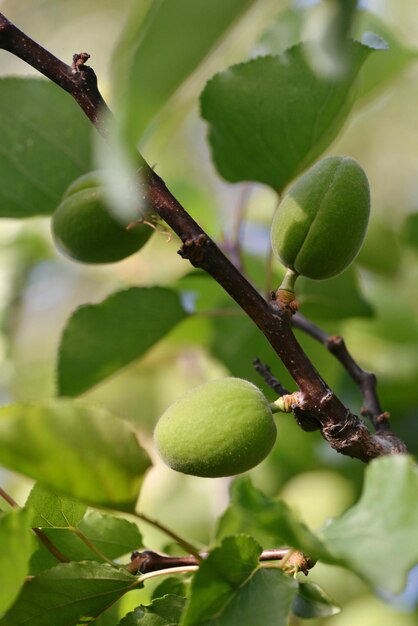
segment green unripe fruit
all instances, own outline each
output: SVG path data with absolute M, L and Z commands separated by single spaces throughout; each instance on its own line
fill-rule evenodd
M 123 259 L 138 251 L 147 241 L 153 232 L 152 228 L 147 224 L 139 223 L 128 229 L 128 225 L 118 220 L 106 207 L 104 187 L 96 184 L 99 180 L 96 173 L 91 173 L 81 177 L 70 186 L 52 217 L 52 233 L 57 248 L 66 255 L 78 261 L 85 263 L 112 263 Z
M 173 469 L 186 474 L 205 477 L 217 477 L 234 475 L 249 470 L 258 464 L 267 456 L 274 444 L 277 433 L 269 403 L 260 390 L 248 381 L 236 378 L 227 378 L 209 382 L 192 389 L 181 397 L 167 409 L 158 422 L 154 432 L 154 439 L 158 450 L 165 463 Z
M 77 193 L 86 189 L 90 189 L 103 186 L 104 182 L 103 178 L 105 175 L 104 171 L 97 170 L 88 172 L 74 180 L 69 186 L 64 193 L 62 199 L 66 198 Z
M 362 167 L 354 160 L 348 157 L 329 157 L 318 162 L 294 183 L 284 197 L 273 218 L 271 233 L 272 249 L 285 266 L 297 273 L 312 279 L 325 279 L 341 273 L 353 260 L 359 251 L 366 232 L 370 210 L 370 196 L 368 180 Z

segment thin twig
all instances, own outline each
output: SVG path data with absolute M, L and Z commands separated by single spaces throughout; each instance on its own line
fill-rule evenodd
M 208 555 L 207 551 L 199 553 L 199 559 L 195 556 L 170 556 L 147 550 L 142 552 L 134 551 L 131 556 L 131 561 L 125 569 L 134 574 L 140 573 L 145 574 L 162 570 L 169 573 L 173 573 L 172 570 L 194 567 L 195 569 Z M 260 562 L 277 561 L 290 561 L 291 565 L 296 567 L 305 573 L 314 566 L 315 562 L 299 551 L 287 548 L 279 549 L 264 550 L 259 557 Z
M 270 368 L 267 364 L 263 364 L 258 357 L 253 360 L 253 364 L 255 369 L 260 375 L 264 380 L 268 386 L 272 388 L 279 396 L 290 394 L 290 391 L 285 388 L 280 382 L 272 373 Z
M 380 433 L 390 430 L 389 415 L 387 412 L 383 412 L 378 399 L 377 390 L 377 380 L 375 374 L 362 369 L 349 352 L 342 337 L 330 335 L 316 325 L 298 312 L 294 316 L 292 320 L 292 324 L 321 343 L 337 358 L 360 389 L 363 399 L 362 415 L 369 417 L 376 431 Z
M 0 487 L 0 497 L 2 497 L 12 508 L 16 509 L 20 508 L 16 501 L 6 492 Z
M 114 567 L 115 565 L 113 561 L 109 559 L 93 544 L 88 537 L 77 528 L 72 526 L 68 528 L 72 532 L 95 554 L 102 560 L 110 565 Z
M 135 516 L 147 523 L 153 526 L 168 536 L 172 539 L 181 547 L 188 553 L 192 554 L 200 563 L 201 557 L 198 549 L 189 542 L 167 527 L 158 521 L 144 514 L 145 513 L 135 512 Z
M 34 527 L 32 530 L 34 533 L 52 555 L 59 561 L 64 563 L 72 561 L 64 555 L 52 542 L 43 531 L 42 529 Z

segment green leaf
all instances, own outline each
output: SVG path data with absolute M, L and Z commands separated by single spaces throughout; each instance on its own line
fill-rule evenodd
M 58 387 L 60 395 L 73 396 L 80 394 L 141 356 L 186 316 L 177 293 L 169 289 L 159 287 L 145 288 L 133 287 L 126 290 L 114 293 L 99 304 L 85 305 L 76 310 L 71 317 L 63 333 L 59 352 L 58 369 Z
M 55 566 L 60 562 L 46 547 L 42 542 L 38 541 L 30 559 L 28 575 L 35 576 L 46 570 L 47 570 Z
M 113 568 L 108 564 L 86 563 L 66 563 L 58 565 L 25 583 L 21 593 L 12 608 L 0 622 L 0 626 L 18 626 L 29 623 L 33 626 L 57 625 L 74 626 L 91 622 L 98 615 L 127 592 L 142 586 L 137 578 L 124 571 Z
M 392 228 L 374 217 L 369 223 L 366 237 L 358 256 L 356 259 L 357 264 L 376 273 L 386 276 L 393 277 L 399 268 L 401 260 L 401 252 L 397 235 Z
M 0 463 L 8 468 L 24 474 L 59 492 L 92 505 L 133 511 L 144 474 L 150 463 L 148 456 L 138 443 L 135 433 L 127 423 L 104 410 L 78 402 L 63 400 L 55 400 L 36 404 L 18 404 L 0 408 Z
M 418 211 L 407 216 L 404 222 L 402 230 L 402 239 L 406 244 L 417 252 L 418 252 Z
M 364 490 L 358 503 L 343 515 L 324 528 L 321 534 L 323 540 L 336 559 L 357 573 L 374 587 L 394 593 L 400 592 L 404 586 L 408 571 L 418 563 L 418 544 L 417 539 L 418 517 L 418 470 L 412 458 L 405 455 L 393 455 L 379 458 L 370 463 L 366 470 Z
M 353 317 L 373 317 L 373 308 L 364 297 L 359 286 L 358 277 L 355 268 L 350 267 L 341 274 L 328 280 L 313 281 L 301 276 L 297 283 L 297 297 L 300 304 L 301 313 L 312 319 L 331 319 L 335 320 Z
M 143 608 L 138 607 L 134 611 L 127 614 L 123 620 L 117 625 L 120 626 L 177 626 L 178 622 L 168 622 L 159 616 L 144 611 Z
M 94 622 L 94 626 L 115 626 L 118 622 L 120 618 L 120 601 L 113 604 L 97 617 Z
M 352 88 L 360 68 L 374 49 L 357 42 L 351 42 L 348 49 L 349 67 L 343 78 L 328 79 L 315 74 L 305 57 L 309 50 L 303 43 L 286 50 L 281 56 L 259 57 L 232 67 L 214 76 L 207 84 L 201 96 L 202 117 L 209 123 L 209 139 L 215 164 L 221 175 L 230 182 L 255 181 L 264 183 L 280 191 L 298 174 L 314 162 L 330 144 L 337 135 L 348 115 L 354 100 Z
M 43 527 L 64 528 L 70 526 L 75 526 L 83 517 L 87 509 L 86 505 L 69 498 L 56 494 L 37 482 L 33 487 L 24 506 L 33 510 L 34 514 L 32 522 L 32 527 Z
M 21 510 L 0 514 L 0 578 L 1 582 L 0 589 L 0 615 L 4 612 L 13 604 L 21 588 L 28 573 L 29 563 L 33 545 L 33 535 L 31 530 L 32 512 Z
M 91 511 L 78 523 L 77 527 L 101 552 L 111 559 L 117 558 L 143 546 L 142 536 L 136 524 L 125 519 L 100 513 L 96 511 Z
M 91 511 L 81 521 L 76 528 L 100 553 L 109 559 L 115 559 L 142 547 L 142 537 L 136 525 L 124 519 L 102 514 L 96 511 Z M 75 561 L 87 560 L 104 561 L 73 529 L 55 528 L 44 528 L 44 533 L 51 541 L 56 548 L 70 560 Z M 42 562 L 38 560 L 33 563 L 34 571 L 43 571 Z M 39 554 L 36 559 L 41 559 L 44 555 Z
M 314 583 L 301 581 L 298 581 L 299 585 L 297 594 L 292 605 L 292 612 L 298 617 L 302 619 L 321 618 L 332 616 L 340 612 L 342 609 L 331 600 L 321 587 Z
M 225 33 L 242 14 L 253 4 L 254 0 L 177 0 L 159 0 L 158 2 L 136 3 L 131 14 L 127 20 L 127 26 L 122 34 L 118 49 L 114 55 L 113 75 L 116 82 L 116 92 L 120 97 L 120 110 L 126 135 L 130 136 L 134 146 L 153 117 L 169 98 L 197 67 Z
M 211 278 L 204 270 L 194 270 L 178 280 L 175 286 L 181 295 L 182 301 L 186 309 L 192 313 L 210 310 L 217 308 L 223 303 L 228 300 L 228 297 L 218 283 Z
M 376 316 L 372 324 L 365 320 L 355 320 L 349 325 L 363 336 L 362 341 L 368 342 L 371 336 L 375 336 L 393 344 L 403 344 L 405 356 L 407 352 L 406 348 L 409 346 L 414 357 L 418 356 L 414 344 L 418 343 L 418 319 L 409 293 L 403 294 L 400 290 L 390 291 L 386 281 L 378 281 L 369 282 L 369 289 L 370 297 L 376 310 Z M 392 367 L 391 378 L 402 378 Z M 413 375 L 416 375 L 415 359 L 413 359 Z M 391 346 L 387 345 L 384 350 L 389 351 Z M 380 348 L 377 343 L 373 349 Z M 405 370 L 402 370 L 402 375 L 405 375 Z M 373 342 L 368 346 L 374 346 Z
M 288 386 L 292 385 L 292 379 L 282 364 L 277 360 L 277 356 L 265 338 L 251 320 L 245 316 L 216 317 L 212 320 L 213 326 L 213 336 L 211 346 L 212 354 L 226 365 L 233 375 L 249 380 L 261 388 L 267 396 L 272 393 L 255 370 L 252 362 L 255 357 L 259 357 L 262 362 L 274 365 L 274 372 L 283 385 Z
M 248 477 L 243 477 L 235 480 L 231 487 L 231 503 L 219 520 L 216 537 L 220 539 L 234 533 L 244 532 L 252 535 L 259 541 L 264 548 L 273 548 L 279 546 L 288 545 L 304 552 L 313 558 L 331 557 L 323 543 L 307 527 L 304 523 L 299 521 L 295 515 L 289 508 L 285 502 L 266 497 L 263 493 L 254 487 Z
M 190 600 L 181 626 L 188 626 L 199 623 L 210 617 L 221 612 L 231 601 L 242 586 L 252 575 L 258 567 L 261 548 L 253 538 L 242 535 L 225 537 L 220 546 L 212 550 L 208 557 L 202 562 L 192 582 Z
M 173 595 L 179 596 L 183 596 L 183 597 L 187 595 L 188 586 L 186 582 L 184 577 L 174 576 L 168 576 L 163 579 L 163 581 L 156 586 L 152 593 L 151 599 L 154 600 L 168 594 Z
M 91 144 L 91 125 L 70 95 L 49 81 L 30 78 L 0 78 L 0 130 L 2 146 L 0 157 L 0 217 L 24 218 L 36 215 L 50 215 L 60 202 L 61 196 L 72 180 L 93 168 Z
M 257 562 L 262 549 L 253 538 L 241 535 L 225 538 L 219 547 L 215 548 L 202 563 L 192 581 L 190 598 L 180 626 L 253 626 L 258 623 L 267 626 L 275 626 L 286 623 L 293 598 L 297 590 L 297 582 L 276 569 L 260 569 Z
M 121 621 L 119 626 L 178 626 L 185 603 L 185 598 L 171 594 L 163 597 L 155 599 L 150 605 L 137 607 L 134 611 L 130 613 Z

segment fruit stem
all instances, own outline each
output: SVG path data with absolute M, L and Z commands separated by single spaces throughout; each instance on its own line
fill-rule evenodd
M 294 289 L 295 283 L 299 275 L 295 270 L 288 268 L 280 286 L 274 294 L 274 299 L 282 310 L 284 312 L 290 317 L 298 310 L 298 304 L 295 298 L 295 293 Z
M 300 402 L 301 395 L 299 391 L 297 391 L 290 394 L 285 394 L 279 397 L 277 400 L 270 404 L 270 408 L 273 413 L 282 412 L 287 413 L 291 413 L 294 406 L 298 406 Z
M 295 291 L 294 290 L 295 283 L 299 275 L 298 273 L 290 268 L 287 268 L 284 277 L 280 286 L 278 290 L 282 290 L 290 292 L 294 295 Z
M 270 404 L 270 408 L 272 412 L 272 413 L 285 412 L 286 412 L 284 408 L 284 402 L 282 397 L 280 397 L 275 401 L 271 403 Z

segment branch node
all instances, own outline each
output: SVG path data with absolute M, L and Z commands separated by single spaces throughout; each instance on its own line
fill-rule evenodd
M 270 292 L 270 305 L 275 309 L 279 309 L 282 315 L 283 315 L 289 319 L 298 311 L 299 307 L 298 301 L 295 299 L 294 292 L 283 288 L 279 288 L 276 292 Z
M 86 69 L 85 66 L 84 68 L 86 62 L 90 57 L 89 53 L 84 52 L 80 52 L 82 53 L 76 53 L 73 55 L 73 59 L 71 67 L 74 74 L 79 73 Z
M 177 252 L 182 258 L 190 261 L 193 265 L 197 265 L 203 261 L 205 254 L 204 248 L 210 243 L 208 236 L 204 233 L 200 233 L 194 237 L 190 238 L 184 240 L 181 249 Z
M 381 432 L 384 430 L 390 430 L 390 426 L 389 422 L 390 418 L 390 413 L 386 411 L 384 411 L 375 418 L 375 427 L 377 431 Z
M 343 340 L 341 336 L 334 335 L 328 337 L 325 342 L 325 345 L 328 350 L 332 352 L 339 349 L 343 344 Z
M 291 552 L 285 563 L 284 569 L 295 573 L 301 572 L 307 576 L 311 568 L 315 565 L 316 561 L 312 559 L 308 556 L 301 552 L 297 550 Z

